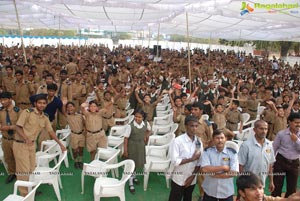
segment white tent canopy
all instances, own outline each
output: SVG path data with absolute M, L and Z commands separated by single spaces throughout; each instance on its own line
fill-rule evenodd
M 28 28 L 40 28 L 59 29 L 59 25 L 62 30 L 69 29 L 75 30 L 83 28 L 88 28 L 119 32 L 126 31 L 139 31 L 143 30 L 148 32 L 149 28 L 152 32 L 158 31 L 158 24 L 160 24 L 160 33 L 175 34 L 173 33 L 186 35 L 186 12 L 188 12 L 190 36 L 209 38 L 222 38 L 232 40 L 281 40 L 300 41 L 300 2 L 293 0 L 272 0 L 268 1 L 264 0 L 250 1 L 228 0 L 117 0 L 15 0 L 19 15 L 20 24 L 23 29 Z M 2 0 L 0 3 L 0 28 L 18 28 L 17 20 L 13 0 Z

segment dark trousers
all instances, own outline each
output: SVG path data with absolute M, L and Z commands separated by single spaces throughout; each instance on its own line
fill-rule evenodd
M 204 194 L 203 201 L 233 201 L 233 195 L 223 199 L 220 199 L 213 197 L 210 196 L 205 193 Z
M 184 186 L 180 186 L 175 183 L 176 182 L 171 181 L 171 191 L 169 197 L 169 201 L 192 201 L 192 193 L 194 189 L 195 185 L 192 185 L 186 188 Z
M 281 196 L 282 190 L 283 185 L 285 176 L 286 176 L 287 191 L 285 195 L 286 198 L 290 195 L 296 192 L 298 176 L 299 160 L 300 159 L 293 160 L 289 160 L 284 157 L 280 154 L 278 153 L 276 157 L 276 161 L 274 164 L 274 168 L 273 170 L 274 174 L 273 179 L 275 187 L 275 189 L 272 193 L 271 195 L 276 197 L 277 196 Z

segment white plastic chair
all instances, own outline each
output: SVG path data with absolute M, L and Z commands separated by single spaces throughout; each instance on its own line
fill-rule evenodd
M 158 117 L 154 117 L 153 123 L 152 127 L 154 128 L 159 127 L 157 128 L 162 127 L 166 127 L 164 126 L 169 125 L 174 123 L 173 120 L 173 114 L 169 114 L 164 116 Z
M 108 165 L 104 167 L 104 172 L 109 170 L 110 169 L 115 169 L 124 166 L 123 171 L 122 177 L 120 180 L 118 179 L 106 177 L 100 177 L 96 179 L 94 186 L 94 201 L 99 201 L 101 197 L 116 197 L 116 196 L 120 198 L 120 201 L 125 201 L 125 185 L 133 173 L 134 172 L 135 164 L 133 160 L 125 160 L 117 164 Z
M 144 191 L 148 190 L 147 189 L 150 172 L 163 172 L 165 176 L 167 188 L 169 188 L 169 178 L 168 171 L 170 167 L 171 161 L 171 160 L 168 156 L 168 151 L 170 143 L 167 144 L 162 146 L 146 146 L 146 163 L 144 166 Z
M 14 185 L 14 190 L 13 194 L 11 194 L 4 199 L 4 201 L 35 201 L 35 194 L 38 187 L 40 186 L 41 182 L 37 183 L 26 181 L 17 180 Z M 32 189 L 28 194 L 24 197 L 17 195 L 17 190 L 20 186 L 24 187 L 28 187 L 28 189 Z M 33 190 L 32 187 L 33 187 L 34 187 Z
M 84 163 L 82 172 L 81 177 L 81 184 L 82 190 L 81 194 L 84 194 L 84 176 L 86 175 L 95 177 L 95 178 L 103 176 L 103 174 L 106 174 L 106 172 L 102 172 L 101 169 L 108 164 L 115 164 L 118 162 L 118 158 L 117 158 L 120 152 L 120 149 L 116 149 L 109 147 L 105 149 L 103 148 L 98 148 L 97 150 L 97 154 L 95 155 L 95 159 L 90 163 Z M 112 172 L 113 177 L 117 177 L 119 176 L 118 169 L 114 169 Z
M 236 139 L 243 141 L 244 141 L 246 140 L 254 134 L 253 127 L 248 127 L 250 128 L 243 129 L 241 134 L 239 131 L 234 131 L 232 132 L 236 134 Z
M 61 200 L 60 192 L 59 187 L 63 189 L 60 176 L 60 168 L 61 164 L 67 156 L 67 151 L 62 152 L 64 153 L 60 153 L 59 161 L 58 162 L 53 168 L 47 167 L 36 167 L 33 173 L 33 174 L 30 175 L 29 180 L 29 181 L 36 182 L 40 182 L 43 184 L 51 184 L 53 187 L 58 200 L 59 201 Z
M 4 159 L 4 154 L 2 148 L 2 143 L 0 140 L 0 160 L 4 166 L 5 169 L 8 174 L 8 168 L 7 164 Z M 2 138 L 2 135 L 1 136 Z
M 130 126 L 131 125 L 121 125 L 119 126 L 113 126 L 110 130 L 108 138 L 108 146 L 119 149 L 123 151 L 124 135 L 128 134 Z
M 135 117 L 131 114 L 127 115 L 126 117 L 122 118 L 114 118 L 115 122 L 115 125 L 119 124 L 117 123 L 125 125 L 131 123 L 131 122 L 134 118 Z M 132 108 L 131 110 L 133 110 Z
M 152 128 L 152 134 L 155 135 L 163 135 L 169 133 L 175 133 L 176 129 L 177 131 L 178 125 L 177 123 L 172 123 L 170 124 L 163 125 L 157 126 L 153 125 Z
M 236 142 L 232 141 L 226 141 L 225 146 L 233 149 L 236 151 L 237 154 L 239 150 L 239 146 Z
M 175 134 L 173 133 L 167 133 L 169 134 L 161 135 L 153 135 L 149 136 L 148 144 L 146 145 L 160 146 L 168 144 L 174 139 L 175 139 Z
M 256 117 L 257 120 L 261 118 L 260 117 L 264 111 L 266 107 L 264 106 L 259 106 L 257 109 L 257 119 Z
M 37 152 L 36 153 L 36 166 L 43 167 L 49 167 L 49 163 L 53 160 L 57 165 L 57 161 L 56 157 L 52 157 L 54 156 L 58 156 L 59 155 L 61 151 L 59 151 L 60 148 L 58 144 L 56 143 L 51 143 L 50 147 L 49 145 L 48 147 L 47 141 L 43 141 L 41 145 L 41 150 Z M 47 148 L 46 150 L 42 150 L 45 148 Z
M 203 114 L 202 117 L 203 120 L 205 120 L 209 121 L 209 115 L 205 114 Z
M 243 121 L 243 127 L 247 126 L 248 124 L 249 126 L 249 122 L 248 122 L 250 118 L 250 114 L 246 113 L 242 113 Z M 238 128 L 240 128 L 240 123 L 238 123 Z

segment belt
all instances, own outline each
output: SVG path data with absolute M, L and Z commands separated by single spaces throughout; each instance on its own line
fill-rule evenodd
M 92 134 L 96 134 L 102 131 L 104 129 L 100 128 L 102 129 L 95 131 L 91 131 L 87 130 L 87 132 Z
M 252 112 L 257 112 L 257 110 L 247 109 Z
M 14 138 L 8 138 L 4 136 L 2 136 L 3 139 L 8 140 L 14 140 Z
M 83 130 L 79 132 L 75 132 L 71 130 L 71 133 L 75 134 L 79 134 L 78 135 L 83 133 Z
M 240 122 L 235 122 L 237 123 L 233 122 L 227 120 L 228 123 L 233 124 L 238 124 Z
M 285 162 L 290 163 L 294 163 L 299 162 L 299 159 L 293 159 L 295 160 L 285 158 L 284 156 L 279 153 L 278 152 L 277 156 L 285 161 Z
M 30 103 L 21 102 L 18 104 L 28 105 L 32 104 Z
M 27 143 L 25 141 L 21 140 L 19 140 L 15 139 L 15 142 L 20 143 Z M 33 142 L 34 142 L 34 140 L 30 141 Z
M 102 117 L 105 119 L 110 119 L 114 116 L 112 115 L 109 117 Z

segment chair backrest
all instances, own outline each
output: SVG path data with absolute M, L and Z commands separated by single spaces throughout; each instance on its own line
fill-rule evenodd
M 121 180 L 120 179 L 121 183 L 126 183 L 129 178 L 130 178 L 133 173 L 135 168 L 135 164 L 133 160 L 129 159 L 128 159 L 126 160 L 125 160 L 121 162 L 120 161 L 120 165 L 124 165 L 124 168 Z
M 260 115 L 262 114 L 266 107 L 264 106 L 259 106 L 257 110 L 257 114 Z
M 38 187 L 40 186 L 41 182 L 39 182 L 28 194 L 24 197 L 23 201 L 35 201 L 35 194 Z
M 148 146 L 144 147 L 146 148 L 146 156 L 150 156 L 157 157 L 164 159 L 166 159 L 168 156 L 168 152 L 171 141 L 170 143 L 160 146 Z
M 98 148 L 97 150 L 97 154 L 95 156 L 95 160 L 101 160 L 101 159 L 105 161 L 105 163 L 110 164 L 115 163 L 117 160 L 117 158 L 121 150 L 120 149 L 116 149 L 109 147 L 105 148 Z
M 129 132 L 129 125 L 119 125 L 117 126 L 113 126 L 110 130 L 109 135 L 112 136 L 120 136 L 120 137 L 125 135 L 125 134 Z
M 243 123 L 244 123 L 248 122 L 250 118 L 250 114 L 246 113 L 242 113 L 243 119 Z
M 67 151 L 65 151 L 60 154 L 58 163 L 52 168 L 53 172 L 55 170 L 59 170 L 61 165 L 61 164 L 67 156 Z
M 203 114 L 202 117 L 203 120 L 207 120 L 208 122 L 209 118 L 209 115 L 205 114 Z
M 239 145 L 236 143 L 232 141 L 226 141 L 225 146 L 233 149 L 238 153 L 239 149 Z
M 129 116 L 133 114 L 134 110 L 135 109 L 130 109 L 126 111 L 126 116 Z

